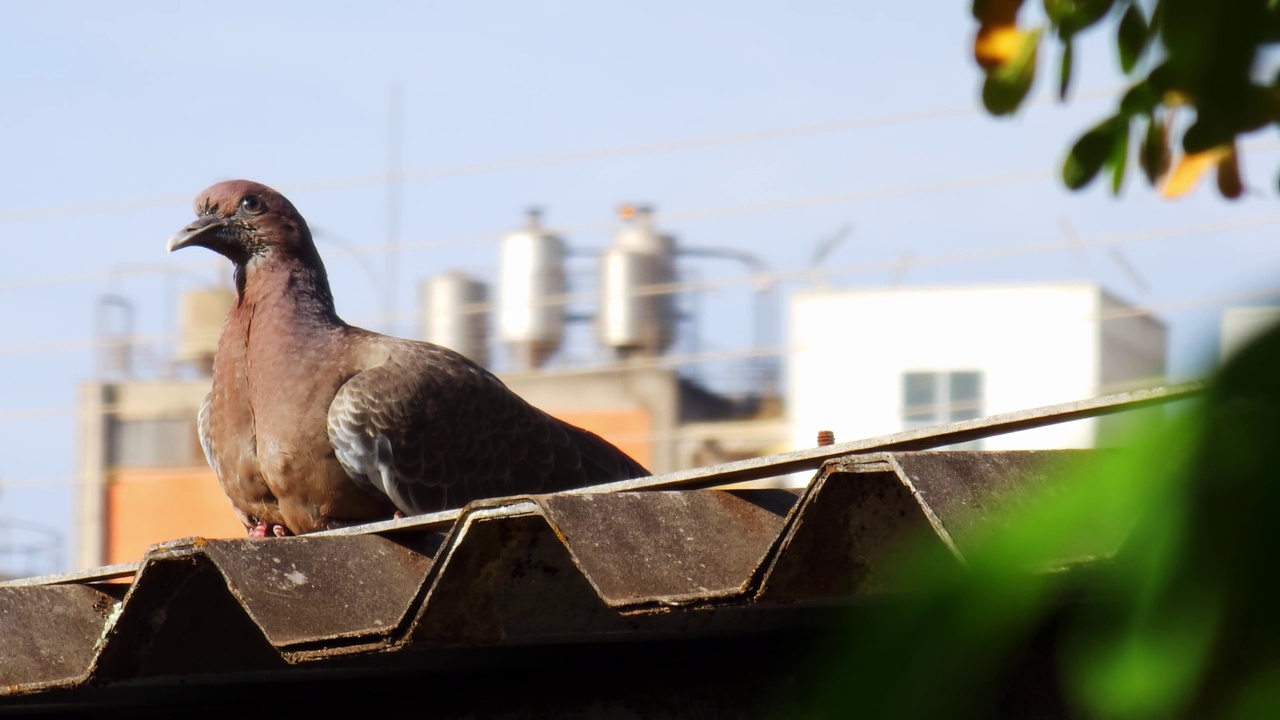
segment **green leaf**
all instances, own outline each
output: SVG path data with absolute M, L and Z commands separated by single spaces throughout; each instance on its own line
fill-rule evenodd
M 1011 60 L 988 74 L 982 88 L 982 101 L 987 110 L 994 115 L 1001 116 L 1013 113 L 1027 95 L 1033 83 L 1035 75 L 1037 50 L 1042 33 L 1042 28 L 1029 33 L 1018 52 Z
M 1144 115 L 1150 115 L 1159 101 L 1159 97 L 1149 80 L 1144 80 L 1133 85 L 1122 98 L 1120 105 L 1120 114 L 1125 117 L 1134 117 Z
M 1075 34 L 1093 25 L 1103 18 L 1114 4 L 1114 0 L 1074 0 L 1074 2 L 1062 2 L 1059 11 L 1060 18 L 1057 22 L 1067 34 Z
M 1061 24 L 1063 18 L 1070 14 L 1075 5 L 1074 0 L 1044 0 L 1044 14 L 1048 15 L 1048 22 L 1055 24 Z
M 1116 122 L 1116 127 L 1112 149 L 1107 162 L 1112 172 L 1112 195 L 1119 195 L 1125 174 L 1127 162 L 1130 128 L 1129 118 L 1118 118 Z
M 1280 121 L 1280 95 L 1275 88 L 1250 84 L 1244 91 L 1241 98 L 1241 105 L 1237 112 L 1237 132 L 1242 134 L 1255 131 L 1274 122 Z
M 1222 111 L 1214 112 L 1207 107 L 1201 107 L 1196 121 L 1184 132 L 1182 141 L 1184 152 L 1188 154 L 1200 153 L 1231 142 L 1235 136 L 1234 119 Z
M 1131 73 L 1147 46 L 1149 35 L 1149 28 L 1140 6 L 1136 2 L 1130 4 L 1123 16 L 1119 25 L 1117 43 L 1121 68 L 1125 74 Z
M 1156 185 L 1168 171 L 1170 163 L 1170 154 L 1166 130 L 1162 121 L 1157 116 L 1151 115 L 1149 120 L 1143 142 L 1139 152 L 1139 160 L 1143 171 L 1151 185 Z
M 1156 95 L 1159 96 L 1171 90 L 1178 90 L 1182 87 L 1168 62 L 1163 62 L 1152 69 L 1148 76 L 1147 81 L 1151 86 Z
M 1072 40 L 1068 38 L 1063 40 L 1063 47 L 1060 65 L 1059 90 L 1059 97 L 1062 102 L 1066 100 L 1069 88 L 1073 65 L 1074 44 Z
M 1075 143 L 1068 154 L 1063 167 L 1063 180 L 1067 187 L 1073 190 L 1081 189 L 1093 180 L 1111 155 L 1116 144 L 1115 136 L 1121 125 L 1117 116 L 1107 119 L 1090 130 Z

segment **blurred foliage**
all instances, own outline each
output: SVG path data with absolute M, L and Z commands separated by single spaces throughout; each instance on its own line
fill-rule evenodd
M 1060 48 L 1057 78 L 1059 98 L 1068 98 L 1075 63 L 1075 46 L 1080 33 L 1106 27 L 1113 37 L 1119 69 L 1130 80 L 1113 114 L 1084 133 L 1072 146 L 1063 165 L 1063 182 L 1072 190 L 1088 186 L 1100 173 L 1109 173 L 1113 192 L 1119 193 L 1125 177 L 1132 135 L 1139 137 L 1134 154 L 1148 182 L 1172 199 L 1188 192 L 1211 170 L 1216 170 L 1218 191 L 1225 197 L 1235 199 L 1245 192 L 1239 168 L 1238 141 L 1241 136 L 1280 122 L 1280 74 L 1272 78 L 1254 78 L 1257 57 L 1267 46 L 1280 41 L 1280 1 L 1269 0 L 1042 0 L 1047 28 L 1023 29 L 1017 23 L 1022 0 L 973 0 L 972 12 L 979 25 L 974 45 L 974 57 L 985 73 L 981 99 L 989 112 L 999 116 L 1012 114 L 1024 102 L 1034 82 L 1042 37 L 1054 38 Z M 1174 162 L 1171 147 L 1182 124 L 1180 157 Z
M 1280 538 L 1275 521 L 1280 494 L 1280 328 L 1252 343 L 1219 371 L 1202 398 L 1167 408 L 1158 426 L 1140 428 L 1139 438 L 1094 468 L 1081 471 L 1034 503 L 992 526 L 961 563 L 924 561 L 935 554 L 906 551 L 899 579 L 906 591 L 876 607 L 856 609 L 821 663 L 824 669 L 800 717 L 903 717 L 1260 718 L 1280 718 L 1280 627 L 1272 585 L 1280 555 Z M 1049 559 L 1067 557 L 1102 533 L 1124 538 L 1116 557 L 1060 571 L 1043 570 Z

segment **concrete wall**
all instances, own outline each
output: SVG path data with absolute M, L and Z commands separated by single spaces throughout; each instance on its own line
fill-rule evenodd
M 1270 306 L 1228 308 L 1223 312 L 1220 329 L 1220 358 L 1225 360 L 1242 347 L 1280 321 L 1280 307 Z
M 1102 302 L 1099 329 L 1101 339 L 1100 394 L 1119 392 L 1162 384 L 1166 373 L 1167 330 L 1163 322 L 1148 314 L 1138 314 L 1126 303 L 1104 292 L 1101 296 Z

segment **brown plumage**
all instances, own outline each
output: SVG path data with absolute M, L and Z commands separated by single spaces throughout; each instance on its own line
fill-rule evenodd
M 206 455 L 233 507 L 251 535 L 303 533 L 348 524 L 458 507 L 475 498 L 560 490 L 649 474 L 638 463 L 600 437 L 551 417 L 522 400 L 485 369 L 457 353 L 439 346 L 385 336 L 346 324 L 337 316 L 325 270 L 304 219 L 284 196 L 263 185 L 239 179 L 214 185 L 197 197 L 195 221 L 169 240 L 169 251 L 195 245 L 214 250 L 234 262 L 237 302 L 225 320 L 214 361 L 213 387 L 199 414 L 200 439 Z

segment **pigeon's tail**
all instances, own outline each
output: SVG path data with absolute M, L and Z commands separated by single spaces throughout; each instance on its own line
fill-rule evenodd
M 593 485 L 615 481 L 650 476 L 650 472 L 627 454 L 596 434 L 576 426 L 568 425 L 574 442 L 581 455 L 586 484 Z

